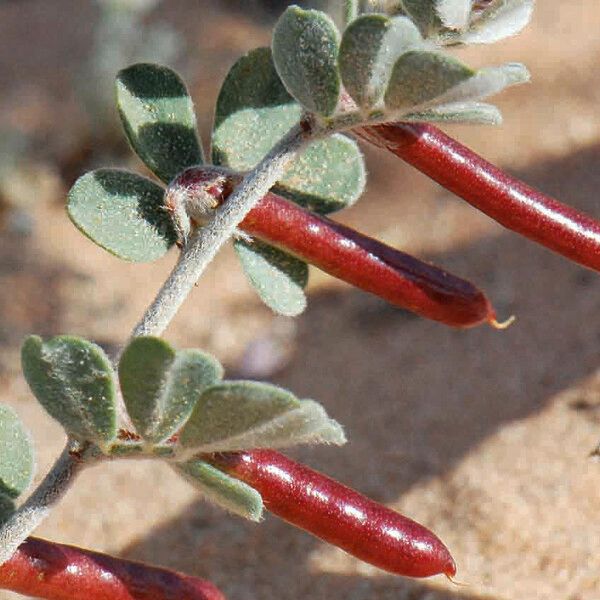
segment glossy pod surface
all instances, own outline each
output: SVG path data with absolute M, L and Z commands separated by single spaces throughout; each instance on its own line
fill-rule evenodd
M 274 194 L 268 194 L 249 214 L 241 224 L 243 230 L 312 264 L 331 275 L 368 292 L 378 295 L 396 306 L 407 309 L 424 317 L 457 327 L 468 327 L 495 320 L 495 314 L 486 296 L 473 284 L 364 235 L 346 226 L 306 210 Z
M 600 272 L 600 223 L 592 218 L 547 196 L 504 172 L 485 160 L 432 125 L 422 124 L 394 123 L 354 130 L 355 134 L 377 146 L 387 149 L 421 171 L 507 228 L 519 233 L 576 262 Z
M 448 550 L 434 534 L 421 525 L 337 482 L 272 450 L 256 450 L 245 452 L 214 455 L 214 464 L 255 488 L 262 495 L 266 508 L 279 517 L 362 560 L 394 574 L 413 577 L 426 577 L 444 573 L 451 578 L 456 572 L 455 563 Z
M 8 589 L 22 594 L 53 600 L 225 600 L 224 596 L 212 583 L 172 571 L 121 559 L 98 553 L 34 538 L 28 538 L 9 561 L 0 566 L 0 588 Z

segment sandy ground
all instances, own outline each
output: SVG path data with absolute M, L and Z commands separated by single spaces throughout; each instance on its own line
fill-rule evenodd
M 459 566 L 460 588 L 441 578 L 416 582 L 382 573 L 269 516 L 262 525 L 248 524 L 202 502 L 188 485 L 162 464 L 127 463 L 99 466 L 86 473 L 38 533 L 47 538 L 161 564 L 214 580 L 232 600 L 310 598 L 444 600 L 598 600 L 600 596 L 600 465 L 587 457 L 600 438 L 600 278 L 504 230 L 416 172 L 382 153 L 366 149 L 372 179 L 366 197 L 339 219 L 475 281 L 488 292 L 501 316 L 518 315 L 516 325 L 501 333 L 485 327 L 459 332 L 414 317 L 313 271 L 308 311 L 294 322 L 273 317 L 251 293 L 229 249 L 220 255 L 168 331 L 167 338 L 181 347 L 201 347 L 215 353 L 235 375 L 270 365 L 248 358 L 248 348 L 272 348 L 278 367 L 271 378 L 303 397 L 318 398 L 345 427 L 350 441 L 345 448 L 302 448 L 291 454 L 433 528 L 451 548 Z M 476 66 L 518 59 L 530 67 L 534 81 L 497 99 L 507 118 L 502 128 L 452 128 L 450 133 L 532 184 L 600 218 L 600 118 L 597 111 L 600 98 L 600 13 L 595 0 L 572 2 L 540 0 L 532 26 L 519 38 L 465 53 Z M 18 348 L 23 335 L 69 333 L 89 336 L 112 350 L 122 343 L 172 264 L 174 255 L 154 265 L 131 266 L 106 255 L 74 231 L 58 203 L 38 202 L 31 210 L 36 229 L 29 238 L 5 232 L 0 235 L 0 400 L 14 406 L 34 433 L 41 476 L 63 445 L 61 430 L 37 407 L 18 372 Z M 74 105 L 68 74 L 87 45 L 93 10 L 81 0 L 29 1 L 0 7 L 0 114 L 21 120 L 25 105 L 37 128 L 67 122 Z M 266 29 L 229 3 L 173 0 L 161 12 L 186 32 L 192 57 L 184 70 L 193 81 L 203 131 L 207 131 L 218 82 L 237 54 L 268 41 Z

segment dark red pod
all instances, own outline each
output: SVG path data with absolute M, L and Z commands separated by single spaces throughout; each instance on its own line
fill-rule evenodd
M 485 322 L 497 326 L 495 313 L 488 299 L 476 286 L 443 270 L 408 255 L 330 219 L 316 214 L 270 192 L 249 213 L 240 225 L 240 229 L 301 259 L 340 279 L 368 292 L 378 295 L 396 306 L 410 310 L 422 316 L 456 327 L 470 327 Z M 195 221 L 202 222 L 207 216 L 207 211 L 225 200 L 238 181 L 238 177 L 223 174 L 210 167 L 194 167 L 184 171 L 170 184 L 166 197 L 166 204 L 177 222 L 177 214 L 191 214 Z
M 316 266 L 331 275 L 368 292 L 378 295 L 396 306 L 407 309 L 424 317 L 457 327 L 471 327 L 486 321 L 496 325 L 495 312 L 483 292 L 469 282 L 373 239 L 337 222 L 304 209 L 272 193 L 265 196 L 240 225 L 243 230 Z
M 262 496 L 267 509 L 284 520 L 342 549 L 361 560 L 394 574 L 412 577 L 426 577 L 442 574 L 453 577 L 456 571 L 455 563 L 449 551 L 433 533 L 418 523 L 370 499 L 324 475 L 271 450 L 254 450 L 244 452 L 213 455 L 210 459 L 215 465 L 255 488 Z
M 600 223 L 592 218 L 545 195 L 499 169 L 466 147 L 454 140 L 432 125 L 426 124 L 392 123 L 354 130 L 356 134 L 377 146 L 387 149 L 424 173 L 504 226 L 588 268 L 600 271 Z
M 11 559 L 0 566 L 0 587 L 22 594 L 52 600 L 225 600 L 225 596 L 210 582 L 172 571 L 65 545 L 30 537 L 21 545 Z

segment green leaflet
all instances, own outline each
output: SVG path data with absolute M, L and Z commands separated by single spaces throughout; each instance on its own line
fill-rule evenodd
M 8 406 L 0 404 L 0 522 L 7 513 L 13 509 L 12 500 L 16 498 L 29 487 L 33 476 L 34 468 L 34 455 L 32 443 L 18 416 L 14 410 Z
M 92 441 L 104 446 L 116 437 L 116 393 L 114 375 L 110 361 L 100 347 L 85 340 L 69 336 L 59 336 L 44 342 L 37 336 L 29 336 L 22 345 L 22 367 L 24 375 L 33 393 L 48 413 L 62 425 L 68 434 L 81 440 Z
M 341 426 L 329 418 L 319 404 L 310 400 L 301 401 L 288 391 L 270 384 L 248 381 L 236 381 L 222 383 L 208 388 L 197 403 L 193 413 L 181 432 L 179 442 L 185 456 L 191 453 L 232 451 L 260 447 L 286 447 L 301 443 L 344 443 L 345 439 Z
M 277 71 L 287 89 L 308 111 L 327 116 L 332 115 L 336 109 L 340 93 L 340 78 L 337 68 L 337 58 L 339 42 L 339 33 L 334 23 L 328 15 L 320 11 L 302 9 L 297 6 L 289 6 L 281 16 L 274 28 L 272 44 L 273 56 Z
M 306 263 L 278 249 L 257 240 L 250 242 L 237 238 L 234 242 L 234 247 L 247 276 L 261 298 L 274 312 L 287 316 L 295 316 L 303 312 L 306 306 L 306 298 L 304 290 L 308 280 L 308 267 Z
M 374 107 L 382 98 L 388 82 L 394 62 L 404 52 L 423 43 L 420 33 L 416 26 L 406 17 L 391 18 L 380 14 L 366 14 L 351 23 L 344 33 L 340 47 L 339 62 L 342 79 L 346 90 L 360 108 L 367 109 Z
M 420 29 L 424 38 L 432 34 L 440 27 L 441 23 L 436 11 L 436 0 L 400 0 L 403 6 L 405 11 Z
M 421 51 L 409 51 L 402 55 L 397 61 L 394 66 L 388 87 L 385 94 L 385 106 L 391 110 L 407 110 L 413 107 L 433 100 L 476 74 L 474 71 L 459 61 L 439 52 Z
M 152 181 L 136 174 L 115 169 L 101 169 L 87 173 L 79 178 L 69 192 L 67 207 L 68 215 L 77 228 L 98 245 L 113 254 L 123 259 L 136 262 L 147 262 L 155 260 L 163 256 L 175 242 L 176 236 L 170 216 L 164 208 L 163 201 L 164 190 Z
M 197 350 L 185 350 L 177 352 L 162 339 L 153 337 L 140 337 L 133 340 L 124 351 L 119 364 L 119 377 L 126 408 L 138 433 L 145 439 L 153 443 L 160 443 L 173 435 L 190 415 L 196 402 L 205 388 L 219 381 L 223 375 L 223 368 L 215 358 Z
M 301 108 L 286 91 L 274 67 L 269 48 L 260 48 L 252 51 L 237 61 L 228 74 L 221 89 L 217 103 L 212 145 L 212 162 L 240 171 L 247 171 L 254 167 L 283 135 L 300 120 Z M 345 136 L 337 134 L 322 141 L 314 143 L 296 160 L 282 181 L 276 186 L 275 191 L 304 206 L 319 213 L 327 213 L 347 207 L 354 203 L 362 193 L 365 183 L 365 172 L 364 161 L 356 143 Z
M 250 486 L 222 472 L 208 463 L 198 460 L 174 464 L 175 470 L 181 474 L 209 500 L 229 511 L 252 521 L 257 522 L 261 520 L 264 506 L 260 494 Z
M 116 81 L 117 104 L 126 134 L 134 150 L 151 171 L 157 175 L 166 184 L 185 168 L 203 163 L 203 153 L 196 134 L 196 119 L 191 99 L 185 85 L 177 74 L 169 68 L 154 64 L 140 63 L 131 66 L 119 72 Z

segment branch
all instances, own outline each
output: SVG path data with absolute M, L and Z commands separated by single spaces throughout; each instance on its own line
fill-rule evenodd
M 84 452 L 78 444 L 70 440 L 65 448 L 49 472 L 30 497 L 0 528 L 0 565 L 9 560 L 19 546 L 41 523 L 49 514 L 52 508 L 57 504 L 67 491 L 77 474 L 81 471 L 85 463 Z
M 161 600 L 169 598 L 180 600 L 225 600 L 224 596 L 211 582 L 172 571 L 69 546 L 29 537 L 5 564 L 0 567 L 0 587 L 25 595 L 39 597 L 48 600 L 98 600 L 102 599 L 121 600 Z
M 249 212 L 281 177 L 290 163 L 305 146 L 318 136 L 312 123 L 305 119 L 295 126 L 243 180 L 230 196 L 227 202 L 217 209 L 211 221 L 206 225 L 196 230 L 191 236 L 183 251 L 177 264 L 155 299 L 133 331 L 132 337 L 147 335 L 160 335 L 166 328 L 190 292 L 205 269 L 221 247 L 234 233 L 239 224 Z

